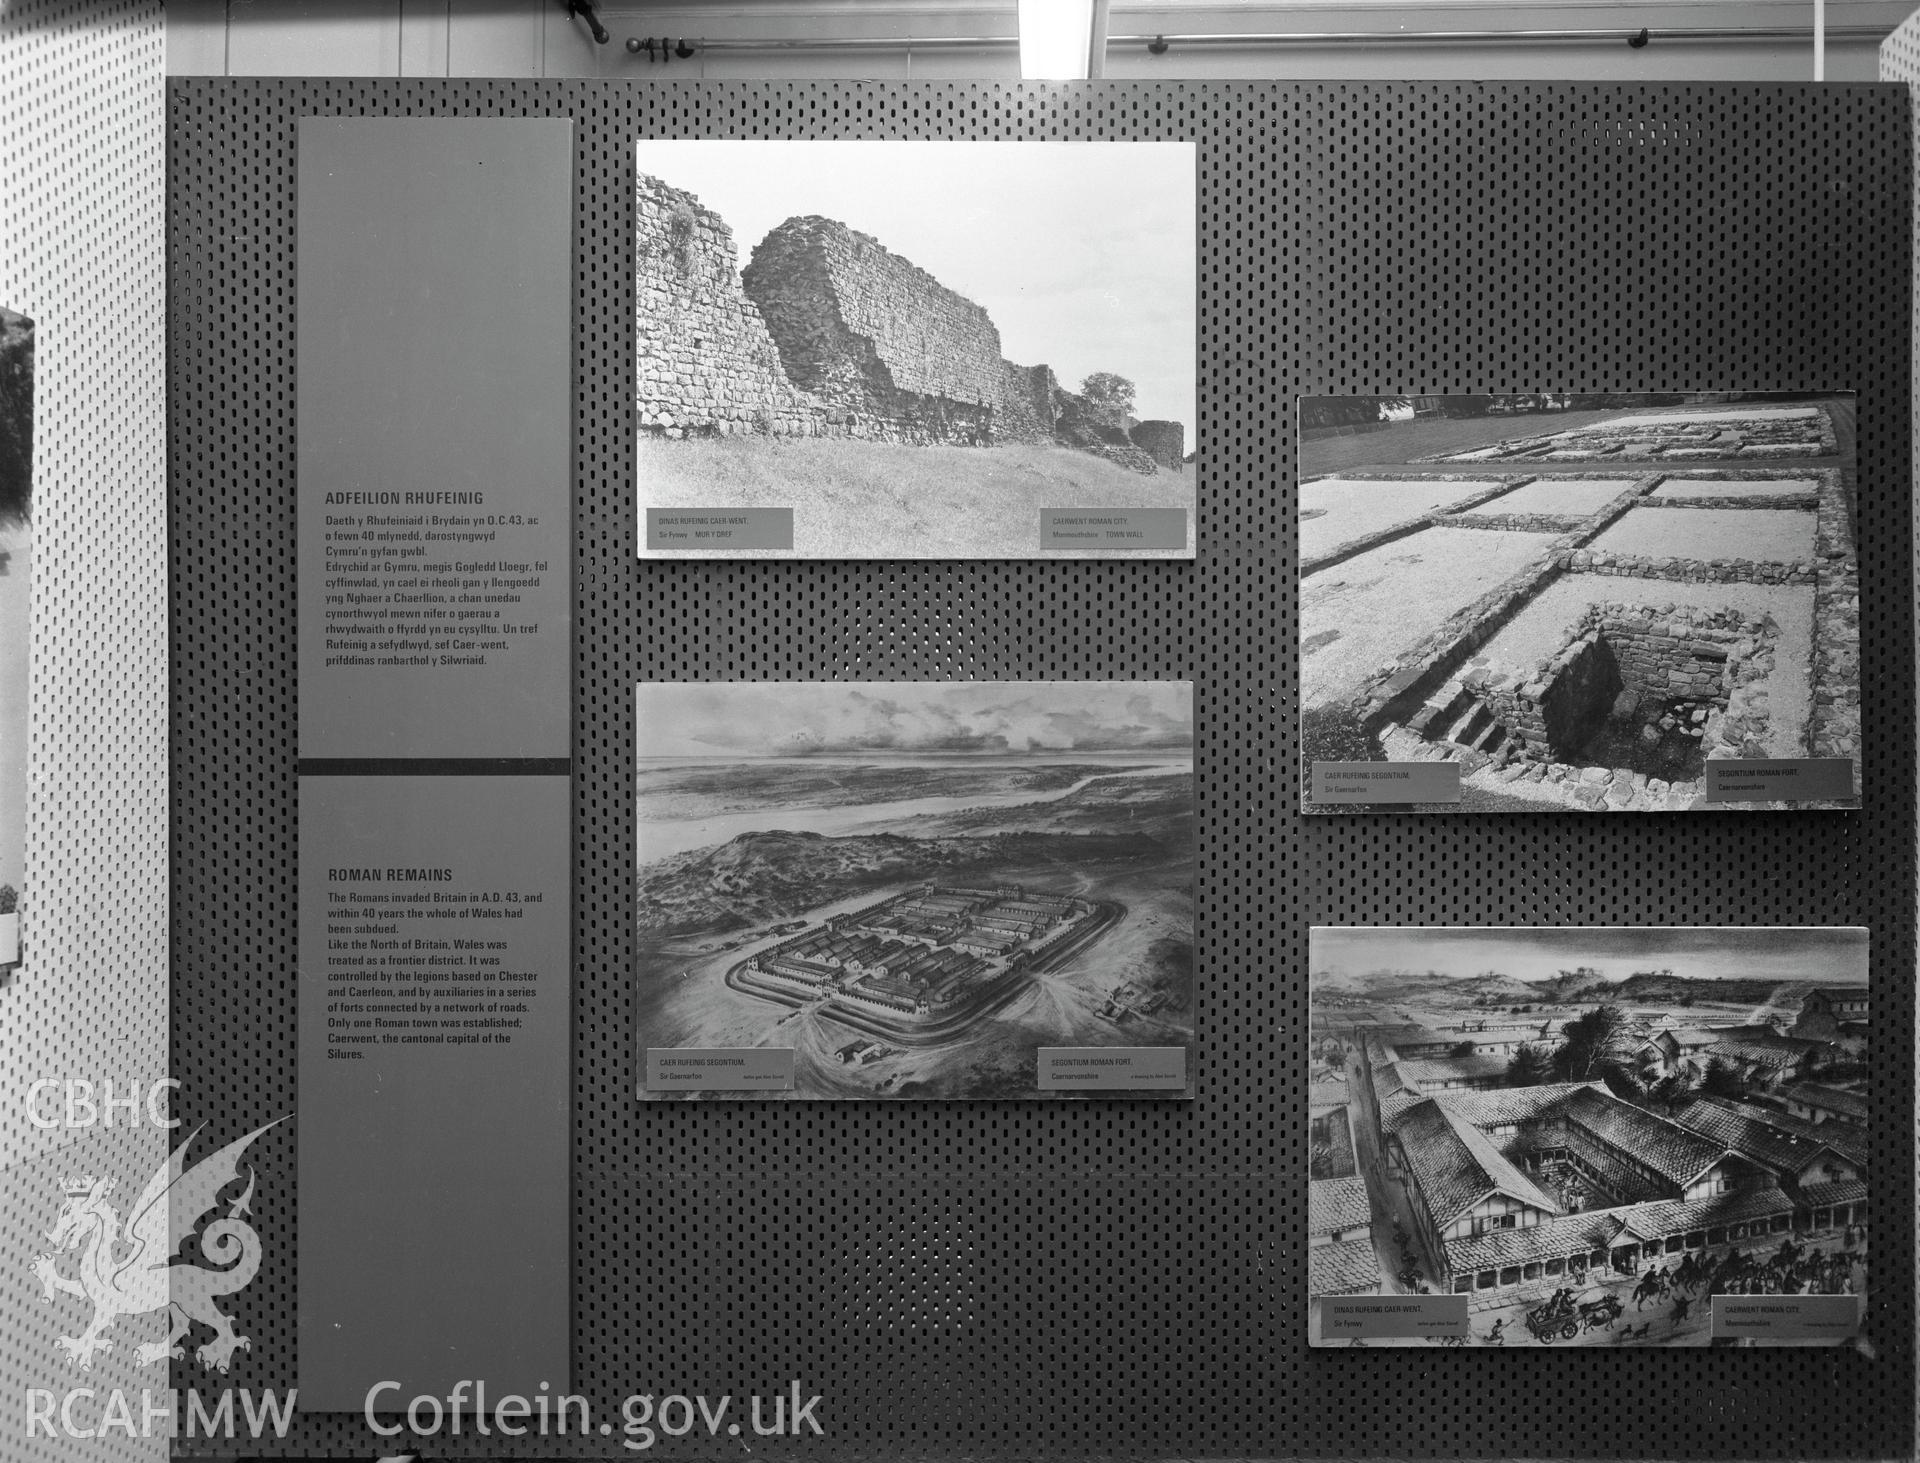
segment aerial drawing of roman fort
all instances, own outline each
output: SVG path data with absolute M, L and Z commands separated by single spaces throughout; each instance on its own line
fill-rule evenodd
M 1701 807 L 1709 759 L 1848 759 L 1856 797 L 1819 806 L 1856 806 L 1859 787 L 1859 622 L 1851 397 L 1792 400 L 1697 398 L 1650 406 L 1583 407 L 1582 397 L 1477 398 L 1474 408 L 1450 407 L 1455 398 L 1392 398 L 1396 419 L 1304 429 L 1298 518 L 1303 758 L 1454 762 L 1460 765 L 1464 808 L 1669 811 Z
M 1122 912 L 1117 906 L 1012 886 L 980 888 L 928 884 L 816 925 L 736 966 L 726 977 L 730 987 L 789 1007 L 821 1006 L 841 1023 L 869 1036 L 916 1045 L 931 1045 L 1002 1005 L 1021 989 L 1023 974 L 1056 966 L 1093 944 Z M 1133 1011 L 1118 991 L 1101 1010 L 1106 1019 L 1123 1022 Z M 864 1060 L 880 1054 L 872 1042 L 859 1042 L 840 1050 L 841 1060 Z

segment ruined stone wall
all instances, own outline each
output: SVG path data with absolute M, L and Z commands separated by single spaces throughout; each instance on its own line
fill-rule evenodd
M 1004 389 L 999 336 L 986 312 L 873 240 L 831 219 L 810 216 L 786 220 L 756 246 L 741 283 L 765 319 L 790 381 L 821 399 L 856 434 L 890 440 L 983 443 L 991 439 L 993 410 Z
M 1726 677 L 1729 659 L 1750 655 L 1755 645 L 1741 636 L 1743 621 L 1738 613 L 1681 608 L 1666 613 L 1605 607 L 1591 611 L 1597 631 L 1613 649 L 1624 688 L 1677 700 L 1708 702 L 1724 707 L 1727 695 Z
M 1181 466 L 1185 435 L 1179 422 L 1143 423 L 1145 449 L 1119 428 L 1092 423 L 1085 400 L 1061 389 L 1049 366 L 1017 366 L 1001 357 L 999 333 L 986 311 L 862 233 L 817 215 L 790 219 L 771 231 L 742 271 L 728 225 L 691 195 L 642 173 L 636 191 L 637 408 L 640 430 L 671 438 L 742 434 L 840 436 L 922 444 L 1032 443 L 1073 446 L 1143 474 Z
M 1736 682 L 1743 685 L 1760 677 L 1772 663 L 1761 655 L 1765 629 L 1736 611 L 1675 607 L 1661 611 L 1620 602 L 1589 605 L 1556 655 L 1530 672 L 1495 669 L 1461 679 L 1512 736 L 1517 754 L 1540 760 L 1567 757 L 1624 691 L 1714 709 L 1706 729 L 1718 734 Z M 1764 727 L 1740 726 L 1740 739 L 1764 734 Z
M 1538 702 L 1520 696 L 1512 714 L 1524 720 L 1526 743 L 1534 755 L 1570 757 L 1586 739 L 1589 731 L 1608 717 L 1623 687 L 1622 671 L 1610 643 L 1590 631 L 1577 640 L 1564 660 L 1564 669 L 1551 678 Z M 1545 736 L 1535 736 L 1536 726 Z
M 1157 420 L 1138 422 L 1128 432 L 1131 442 L 1153 459 L 1158 466 L 1176 472 L 1183 472 L 1185 452 L 1183 425 L 1179 421 Z
M 1045 365 L 1023 367 L 1002 359 L 999 384 L 994 404 L 992 435 L 994 442 L 1047 443 L 1053 440 L 1057 413 L 1055 403 L 1059 387 L 1051 368 Z
M 1054 394 L 1054 440 L 1062 445 L 1073 447 L 1143 475 L 1155 475 L 1159 468 L 1153 457 L 1132 442 L 1124 428 L 1105 421 L 1086 397 L 1057 388 Z
M 665 436 L 724 435 L 753 432 L 814 436 L 829 428 L 826 407 L 792 386 L 761 314 L 740 288 L 732 230 L 692 195 L 640 173 L 636 193 L 636 312 L 638 421 L 642 430 Z

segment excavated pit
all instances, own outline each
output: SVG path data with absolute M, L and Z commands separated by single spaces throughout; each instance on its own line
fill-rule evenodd
M 1556 762 L 1627 770 L 1669 782 L 1692 781 L 1704 775 L 1704 732 L 1713 713 L 1726 710 L 1729 696 L 1729 648 L 1724 634 L 1696 627 L 1609 619 L 1586 631 L 1560 658 L 1537 701 L 1548 753 Z

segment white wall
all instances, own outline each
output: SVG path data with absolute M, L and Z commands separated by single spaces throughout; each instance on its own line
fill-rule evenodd
M 664 80 L 814 78 L 1017 80 L 1014 0 L 731 0 L 604 4 L 600 10 L 613 42 L 598 47 L 556 0 L 168 0 L 168 72 L 177 75 L 596 76 Z M 1339 79 L 1810 80 L 1812 0 L 1552 0 L 1520 6 L 1489 0 L 1431 0 L 1419 7 L 1376 0 L 1286 4 L 1165 0 L 1112 6 L 1107 75 L 1127 79 Z M 1827 0 L 1827 78 L 1840 82 L 1876 79 L 1879 42 L 1905 18 L 1912 0 Z M 1431 32 L 1599 32 L 1598 39 L 1303 41 L 1298 37 Z M 695 56 L 664 62 L 627 51 L 625 41 L 649 37 L 689 40 Z M 1185 37 L 1293 35 L 1292 41 L 1201 41 Z M 1624 40 L 1645 25 L 1655 32 L 1651 45 L 1634 50 Z M 1149 53 L 1147 37 L 1170 37 L 1166 54 Z M 1701 30 L 1742 33 L 1687 40 L 1676 33 Z M 860 40 L 859 48 L 825 49 L 822 39 Z

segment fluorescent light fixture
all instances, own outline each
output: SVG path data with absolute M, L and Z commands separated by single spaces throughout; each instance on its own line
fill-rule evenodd
M 1021 78 L 1035 80 L 1072 80 L 1089 78 L 1092 55 L 1095 0 L 1018 0 L 1018 16 Z

